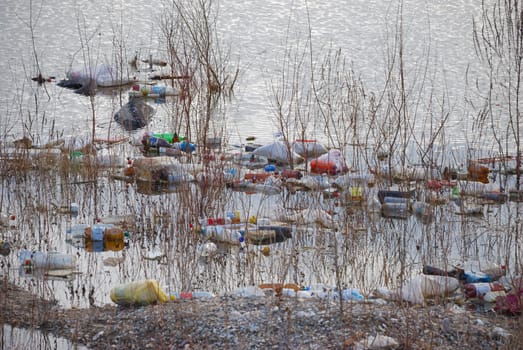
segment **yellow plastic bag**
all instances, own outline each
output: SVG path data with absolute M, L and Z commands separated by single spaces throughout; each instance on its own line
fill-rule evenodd
M 137 281 L 118 285 L 111 290 L 110 295 L 111 300 L 118 305 L 127 306 L 133 305 L 134 306 L 148 305 L 159 302 L 166 303 L 169 299 L 156 280 L 144 280 L 142 281 Z

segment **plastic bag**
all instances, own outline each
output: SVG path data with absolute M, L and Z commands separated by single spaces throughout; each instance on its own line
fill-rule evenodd
M 459 288 L 459 281 L 454 278 L 445 276 L 423 275 L 418 275 L 405 282 L 399 290 L 398 292 L 401 299 L 415 304 L 424 304 L 425 299 L 440 296 L 444 296 L 448 295 Z
M 166 303 L 169 299 L 169 298 L 159 285 L 156 280 L 145 280 L 141 281 L 137 281 L 118 285 L 111 290 L 110 297 L 113 302 L 119 305 L 126 306 L 130 306 L 132 305 L 137 306 L 153 304 L 159 302 Z

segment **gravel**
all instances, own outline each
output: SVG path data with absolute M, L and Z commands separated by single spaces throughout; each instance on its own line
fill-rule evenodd
M 62 309 L 54 303 L 40 299 L 16 286 L 3 282 L 0 292 L 0 318 L 4 324 L 26 328 L 33 328 L 69 339 L 72 343 L 86 346 L 90 349 L 315 349 L 515 349 L 523 347 L 523 327 L 520 319 L 497 314 L 482 305 L 467 303 L 460 305 L 448 300 L 424 306 L 415 306 L 378 299 L 356 303 L 314 299 L 301 300 L 296 298 L 272 295 L 254 298 L 230 296 L 220 296 L 208 299 L 178 300 L 166 303 L 141 307 L 122 307 L 114 304 L 84 309 Z

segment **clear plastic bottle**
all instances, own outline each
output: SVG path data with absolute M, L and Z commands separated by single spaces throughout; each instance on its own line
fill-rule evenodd
M 66 241 L 70 241 L 74 239 L 80 238 L 84 238 L 85 236 L 85 230 L 91 226 L 88 224 L 76 224 L 71 227 L 71 228 L 67 229 L 66 234 Z
M 75 268 L 76 264 L 76 256 L 62 253 L 58 252 L 52 252 L 30 251 L 22 250 L 19 254 L 19 261 L 22 266 L 39 268 L 58 269 L 71 269 Z

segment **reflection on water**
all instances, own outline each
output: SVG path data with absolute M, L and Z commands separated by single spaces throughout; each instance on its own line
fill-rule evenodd
M 73 344 L 68 340 L 58 337 L 33 329 L 14 328 L 8 325 L 3 325 L 2 331 L 0 337 L 0 349 L 25 350 L 25 349 L 44 350 L 70 350 L 74 349 L 79 350 L 87 350 L 88 348 L 77 344 Z
M 387 55 L 387 41 L 396 22 L 397 2 L 357 0 L 347 4 L 343 1 L 320 2 L 316 1 L 308 2 L 307 8 L 302 2 L 268 1 L 239 2 L 235 1 L 220 1 L 218 29 L 225 47 L 231 47 L 231 58 L 241 62 L 241 78 L 237 83 L 236 99 L 228 112 L 233 130 L 233 136 L 254 134 L 265 141 L 270 140 L 274 128 L 267 84 L 279 75 L 286 46 L 306 42 L 310 28 L 315 57 L 328 48 L 342 49 L 370 91 L 379 91 L 384 84 Z M 51 83 L 39 90 L 27 85 L 27 76 L 34 67 L 33 49 L 39 56 L 39 66 L 45 74 L 63 79 L 67 70 L 82 64 L 82 45 L 77 24 L 78 16 L 90 19 L 85 23 L 87 32 L 96 32 L 96 49 L 91 53 L 97 61 L 110 59 L 110 53 L 125 48 L 124 61 L 129 61 L 137 53 L 146 58 L 151 54 L 164 56 L 159 16 L 165 11 L 159 3 L 132 4 L 107 2 L 98 0 L 87 3 L 72 3 L 65 6 L 60 1 L 24 2 L 8 0 L 0 14 L 0 27 L 3 33 L 10 33 L 0 39 L 0 70 L 9 74 L 0 84 L 0 100 L 3 106 L 8 105 L 15 90 L 24 88 L 40 97 L 40 109 L 55 121 L 54 127 L 69 133 L 89 129 L 89 104 L 86 98 L 64 90 Z M 462 119 L 465 115 L 462 99 L 466 95 L 465 73 L 474 74 L 478 68 L 471 38 L 472 16 L 479 14 L 480 6 L 474 1 L 448 2 L 422 5 L 415 1 L 402 1 L 406 72 L 412 72 L 418 80 L 420 62 L 429 54 L 431 82 L 434 86 L 433 95 L 439 98 L 445 93 L 453 109 L 449 132 L 459 139 L 464 139 Z M 120 129 L 111 122 L 112 117 L 126 102 L 126 92 L 122 94 L 107 94 L 96 98 L 98 132 L 102 133 L 110 128 Z M 16 134 L 22 134 L 17 116 L 8 114 L 1 122 L 7 122 Z M 37 6 L 39 16 L 34 28 L 28 27 L 30 11 L 30 5 Z M 151 125 L 161 128 L 166 121 L 157 120 Z M 158 110 L 158 120 L 165 114 L 167 110 Z M 122 47 L 114 47 L 114 43 L 123 39 Z M 33 48 L 30 29 L 35 33 Z M 31 95 L 26 102 L 30 105 L 34 100 Z M 45 138 L 49 132 L 42 132 L 40 137 Z M 115 28 L 120 28 L 122 33 L 115 32 Z M 105 15 L 100 17 L 101 8 Z

